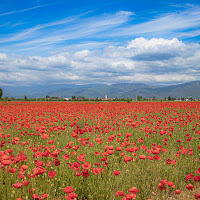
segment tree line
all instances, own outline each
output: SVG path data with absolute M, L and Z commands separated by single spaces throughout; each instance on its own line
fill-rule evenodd
M 3 91 L 1 87 L 0 90 L 0 100 L 2 96 L 3 95 Z
M 97 98 L 87 98 L 83 96 L 77 96 L 79 97 L 73 96 L 72 97 L 67 99 L 68 98 L 51 97 L 47 95 L 46 97 L 34 98 L 28 98 L 25 94 L 23 98 L 6 97 L 2 98 L 3 94 L 3 91 L 1 87 L 0 90 L 0 99 L 4 101 L 103 101 L 103 99 L 101 98 L 95 97 Z M 139 95 L 134 99 L 128 98 L 114 98 L 107 100 L 110 101 L 125 101 L 128 103 L 130 103 L 132 100 L 137 101 L 156 101 L 161 100 L 155 97 L 151 98 L 144 98 L 140 95 Z M 168 101 L 172 101 L 179 100 L 184 101 L 187 99 L 191 101 L 195 100 L 195 99 L 191 97 L 187 98 L 181 98 L 177 99 L 173 97 L 169 96 L 162 100 Z

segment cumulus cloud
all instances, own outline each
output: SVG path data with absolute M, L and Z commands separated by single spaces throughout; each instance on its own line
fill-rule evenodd
M 0 53 L 0 61 L 6 61 L 7 57 L 8 56 L 4 53 Z
M 27 84 L 68 83 L 80 84 L 97 83 L 104 83 L 109 84 L 123 82 L 165 83 L 185 82 L 200 79 L 200 45 L 196 43 L 189 43 L 187 44 L 175 38 L 170 40 L 161 38 L 160 39 L 154 38 L 149 40 L 144 38 L 137 38 L 122 46 L 113 46 L 107 47 L 101 50 L 90 50 L 86 49 L 81 51 L 71 52 L 65 52 L 44 57 L 38 56 L 31 56 L 27 57 L 23 56 L 0 53 L 0 69 L 6 69 L 5 71 L 1 70 L 0 77 L 1 84 L 12 84 L 23 85 Z

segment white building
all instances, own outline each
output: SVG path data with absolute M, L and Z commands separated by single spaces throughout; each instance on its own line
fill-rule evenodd
M 107 94 L 106 92 L 105 99 L 106 101 L 108 99 Z

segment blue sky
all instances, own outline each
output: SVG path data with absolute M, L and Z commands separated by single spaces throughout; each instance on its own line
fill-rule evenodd
M 200 79 L 200 6 L 199 0 L 166 1 L 154 0 L 142 0 L 138 1 L 128 0 L 93 1 L 87 0 L 83 1 L 73 0 L 37 0 L 33 1 L 17 0 L 1 0 L 0 9 L 0 85 L 26 85 L 56 83 L 73 83 L 77 84 L 98 83 L 102 83 L 111 84 L 121 82 L 144 82 L 154 84 L 170 84 L 198 80 Z

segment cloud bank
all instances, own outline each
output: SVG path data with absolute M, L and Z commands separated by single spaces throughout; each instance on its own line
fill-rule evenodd
M 23 56 L 12 54 L 0 53 L 0 85 L 26 85 L 45 84 L 68 83 L 78 84 L 99 83 L 103 83 L 110 84 L 124 82 L 133 82 L 154 83 L 167 84 L 184 82 L 197 80 L 200 76 L 200 45 L 197 43 L 189 43 L 187 44 L 175 38 L 170 40 L 161 38 L 153 38 L 149 40 L 142 37 L 131 40 L 126 45 L 116 46 L 110 46 L 103 49 L 90 50 L 86 49 L 81 51 L 71 52 L 66 51 L 49 56 Z

